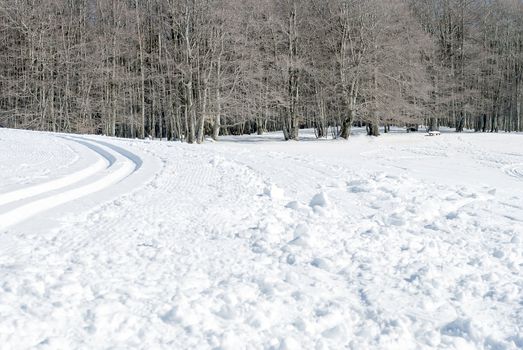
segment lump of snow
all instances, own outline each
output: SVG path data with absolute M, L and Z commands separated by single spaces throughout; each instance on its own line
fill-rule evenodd
M 297 201 L 292 201 L 288 203 L 287 203 L 285 207 L 289 209 L 291 209 L 300 212 L 304 214 L 307 214 L 312 209 L 307 205 L 305 205 Z
M 291 209 L 296 210 L 300 209 L 301 205 L 298 201 L 293 201 L 289 202 L 286 206 L 286 208 L 287 208 Z
M 343 325 L 339 325 L 334 327 L 333 327 L 326 330 L 322 332 L 322 336 L 326 338 L 337 340 L 341 340 L 344 339 L 347 333 Z
M 473 336 L 473 330 L 472 325 L 470 319 L 465 319 L 459 318 L 447 324 L 441 328 L 441 334 L 454 337 L 460 337 L 466 339 L 471 339 Z
M 387 220 L 388 224 L 396 226 L 402 226 L 406 224 L 406 221 L 404 217 L 403 217 L 398 213 L 394 213 L 388 217 Z
M 303 247 L 309 247 L 309 243 L 310 237 L 307 235 L 302 235 L 304 236 L 299 236 L 288 243 L 291 245 L 293 245 Z
M 369 192 L 372 190 L 372 186 L 370 182 L 366 180 L 353 180 L 355 181 L 351 181 L 347 182 L 347 188 L 348 192 L 354 193 L 358 193 Z
M 282 340 L 279 347 L 280 350 L 295 350 L 302 349 L 302 348 L 299 342 L 293 338 L 291 337 L 285 337 L 287 338 L 283 339 Z
M 169 310 L 169 311 L 162 315 L 160 317 L 162 321 L 168 324 L 176 324 L 181 322 L 182 320 L 179 314 L 179 312 L 178 307 L 174 307 Z
M 293 240 L 289 242 L 289 244 L 297 246 L 306 247 L 310 246 L 310 242 L 311 238 L 309 232 L 309 226 L 303 223 L 299 223 L 294 230 L 294 238 Z
M 497 340 L 490 336 L 485 339 L 484 343 L 484 347 L 485 349 L 498 350 L 507 350 L 511 348 L 508 344 L 503 341 L 501 341 Z
M 236 349 L 241 348 L 241 341 L 238 336 L 238 335 L 233 332 L 230 331 L 226 331 L 222 336 L 220 349 L 227 350 L 231 349 Z
M 494 257 L 500 259 L 504 257 L 505 255 L 505 254 L 502 250 L 498 249 L 495 249 L 493 253 L 492 254 Z
M 316 206 L 323 207 L 327 207 L 329 204 L 329 200 L 326 194 L 327 193 L 321 192 L 317 194 L 311 199 L 311 200 L 309 204 L 310 207 L 314 207 Z
M 326 260 L 325 260 L 321 258 L 314 258 L 311 263 L 311 265 L 317 268 L 324 270 L 329 270 L 329 265 Z
M 309 233 L 309 226 L 303 223 L 301 223 L 297 225 L 294 231 L 294 236 L 295 238 L 299 236 L 305 235 Z
M 270 185 L 264 188 L 264 194 L 272 199 L 276 199 L 276 200 L 285 198 L 284 197 L 284 190 L 280 188 L 273 184 Z
M 215 314 L 222 318 L 226 320 L 231 320 L 235 318 L 236 316 L 236 314 L 233 308 L 229 305 L 222 305 L 220 309 L 217 313 Z

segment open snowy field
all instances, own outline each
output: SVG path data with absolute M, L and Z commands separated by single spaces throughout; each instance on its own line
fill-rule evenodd
M 523 134 L 444 133 L 434 138 L 421 134 L 391 133 L 374 139 L 359 134 L 347 141 L 316 140 L 308 133 L 301 142 L 280 142 L 281 135 L 232 137 L 198 146 L 162 141 L 141 141 L 0 129 L 0 349 L 401 349 L 523 349 Z

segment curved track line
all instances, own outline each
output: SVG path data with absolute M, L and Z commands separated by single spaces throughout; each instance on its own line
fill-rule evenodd
M 0 215 L 0 229 L 4 229 L 31 217 L 39 213 L 90 194 L 94 193 L 117 183 L 129 176 L 139 168 L 142 164 L 141 158 L 133 153 L 108 143 L 80 138 L 75 138 L 71 137 L 71 139 L 81 139 L 79 142 L 91 145 L 87 146 L 107 159 L 107 152 L 105 150 L 101 153 L 99 152 L 100 148 L 92 144 L 95 143 L 108 147 L 109 152 L 117 153 L 125 158 L 121 161 L 112 155 L 109 156 L 115 160 L 107 169 L 112 171 L 110 173 L 91 183 L 30 202 L 20 206 Z
M 65 139 L 76 142 L 84 146 L 89 148 L 101 156 L 96 162 L 88 167 L 75 172 L 53 180 L 36 185 L 5 193 L 0 195 L 0 206 L 38 195 L 60 189 L 81 181 L 111 166 L 116 162 L 116 158 L 113 155 L 99 147 L 83 141 L 75 140 L 63 137 Z
M 514 164 L 511 164 L 503 167 L 502 170 L 508 175 L 519 179 L 523 179 L 523 163 L 518 163 Z
M 142 167 L 143 163 L 142 159 L 140 157 L 133 153 L 123 148 L 110 143 L 105 142 L 97 140 L 91 140 L 89 139 L 88 141 L 97 143 L 113 150 L 119 153 L 130 160 L 135 163 L 136 167 L 136 171 L 137 170 Z M 74 137 L 74 139 L 78 140 L 83 139 L 81 140 L 86 140 L 86 139 Z M 81 141 L 76 141 L 79 142 Z

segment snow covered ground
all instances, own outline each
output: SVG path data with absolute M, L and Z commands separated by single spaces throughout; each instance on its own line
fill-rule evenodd
M 0 129 L 0 349 L 125 349 L 130 348 L 159 349 L 523 349 L 523 134 L 444 134 L 433 138 L 418 134 L 391 133 L 374 139 L 358 134 L 349 141 L 315 140 L 309 132 L 301 142 L 280 142 L 281 134 L 225 138 L 220 142 L 194 146 L 172 142 L 121 140 L 101 137 L 65 135 Z

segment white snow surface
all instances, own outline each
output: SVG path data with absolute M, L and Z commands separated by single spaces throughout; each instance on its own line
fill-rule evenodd
M 198 145 L 161 141 L 145 141 L 0 129 L 0 349 L 519 349 L 523 349 L 523 134 L 459 134 L 444 132 L 436 139 L 420 133 L 391 133 L 373 139 L 357 133 L 349 141 L 315 140 L 311 131 L 304 131 L 302 142 L 282 142 L 280 134 L 223 138 L 221 142 Z

